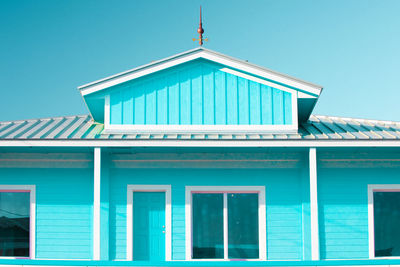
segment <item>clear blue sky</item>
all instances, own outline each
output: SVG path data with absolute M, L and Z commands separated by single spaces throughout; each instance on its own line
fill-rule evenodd
M 78 91 L 77 86 L 162 58 L 193 48 L 197 46 L 191 39 L 196 36 L 199 4 L 203 6 L 205 35 L 211 40 L 204 47 L 315 83 L 322 85 L 324 90 L 315 109 L 314 114 L 400 121 L 400 0 L 394 0 L 344 0 L 326 1 L 322 0 L 228 1 L 211 0 L 207 1 L 134 1 L 70 0 L 61 1 L 45 0 L 27 1 L 1 0 L 0 8 L 0 121 L 82 114 L 88 113 Z

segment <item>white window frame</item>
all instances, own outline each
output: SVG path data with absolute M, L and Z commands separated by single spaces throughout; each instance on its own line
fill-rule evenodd
M 29 232 L 30 230 L 29 237 L 29 256 L 27 257 L 3 256 L 0 259 L 35 259 L 35 248 L 36 232 L 35 234 L 36 226 L 35 224 L 36 220 L 36 186 L 34 185 L 0 185 L 0 192 L 29 192 L 30 194 L 30 223 Z
M 211 193 L 258 193 L 258 217 L 259 239 L 259 259 L 244 259 L 242 260 L 252 261 L 267 260 L 266 233 L 266 216 L 265 193 L 265 186 L 185 186 L 185 214 L 186 256 L 186 260 L 191 261 L 200 261 L 207 260 L 223 261 L 238 260 L 236 259 L 228 259 L 228 244 L 227 203 L 226 194 L 224 194 L 224 259 L 193 259 L 192 256 L 192 192 Z
M 127 185 L 127 227 L 126 231 L 127 235 L 126 240 L 127 238 L 127 260 L 132 261 L 133 259 L 133 192 L 165 192 L 165 255 L 165 260 L 168 261 L 172 260 L 171 253 L 172 252 L 171 245 L 171 231 L 172 227 L 171 218 L 171 185 Z
M 400 259 L 400 257 L 399 256 L 381 257 L 375 257 L 375 244 L 374 221 L 374 204 L 373 193 L 376 192 L 400 192 L 400 184 L 372 184 L 368 185 L 368 221 L 369 243 L 369 258 L 372 259 Z

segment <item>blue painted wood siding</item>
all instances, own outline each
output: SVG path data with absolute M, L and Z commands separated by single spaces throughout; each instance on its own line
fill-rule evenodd
M 92 235 L 93 169 L 80 169 L 64 168 L 60 169 L 28 168 L 17 169 L 11 168 L 0 168 L 0 183 L 16 185 L 21 184 L 36 185 L 36 258 L 41 259 L 88 259 L 92 258 Z
M 346 168 L 319 168 L 318 175 L 320 234 L 321 259 L 366 259 L 369 257 L 368 250 L 368 199 L 367 188 L 368 184 L 400 184 L 400 169 L 396 168 Z
M 307 179 L 307 176 L 302 176 L 299 169 L 124 169 L 110 168 L 110 175 L 110 222 L 110 259 L 126 259 L 126 189 L 128 184 L 171 184 L 172 190 L 172 259 L 177 260 L 185 260 L 185 186 L 190 185 L 194 186 L 205 185 L 209 186 L 216 185 L 248 185 L 265 186 L 266 190 L 267 220 L 267 257 L 271 260 L 301 260 L 303 252 L 302 219 L 302 205 L 300 185 L 302 180 Z M 247 176 L 252 179 L 242 179 Z
M 167 70 L 156 73 L 144 78 L 128 82 L 115 88 L 110 94 L 110 124 L 139 125 L 288 125 L 292 124 L 292 94 L 281 90 L 221 71 L 222 66 L 202 60 L 198 60 Z

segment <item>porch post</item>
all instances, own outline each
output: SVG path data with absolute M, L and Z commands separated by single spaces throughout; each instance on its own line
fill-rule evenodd
M 109 260 L 109 200 L 109 155 L 106 149 L 102 148 L 101 151 L 101 173 L 100 206 L 100 260 Z
M 319 236 L 318 208 L 318 203 L 317 180 L 317 159 L 316 148 L 309 148 L 309 157 L 310 191 L 310 212 L 311 234 L 311 260 L 320 260 Z
M 94 150 L 94 191 L 93 214 L 93 260 L 100 260 L 100 192 L 101 186 L 100 188 L 101 176 L 101 149 L 97 146 Z

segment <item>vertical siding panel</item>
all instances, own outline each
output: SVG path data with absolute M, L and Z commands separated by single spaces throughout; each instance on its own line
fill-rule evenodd
M 272 115 L 272 92 L 272 88 L 268 86 L 264 85 L 261 85 L 261 120 L 262 118 L 261 124 L 266 125 L 271 125 L 273 120 Z
M 212 69 L 204 67 L 202 72 L 203 80 L 203 123 L 206 125 L 211 125 L 215 124 L 214 115 L 214 88 L 213 73 Z
M 226 124 L 226 102 L 225 73 L 220 71 L 216 71 L 215 74 L 215 123 L 220 125 L 222 124 Z
M 168 105 L 167 96 L 167 83 L 166 78 L 162 78 L 159 82 L 159 88 L 157 92 L 157 124 L 167 124 L 168 120 L 168 116 L 167 103 Z
M 179 73 L 180 89 L 180 108 L 181 106 L 180 115 L 180 124 L 191 124 L 191 81 L 189 75 L 187 71 L 183 71 Z
M 249 100 L 248 95 L 249 97 L 248 88 L 248 82 L 245 78 L 238 77 L 238 124 L 249 124 Z
M 146 119 L 145 124 L 153 125 L 156 124 L 156 92 L 155 85 L 156 85 L 154 81 L 153 81 L 148 84 L 147 83 L 146 94 L 146 99 L 145 103 L 146 111 Z
M 289 125 L 292 124 L 292 94 L 287 92 L 284 92 L 284 123 L 285 125 Z
M 122 116 L 121 91 L 119 90 L 114 92 L 113 92 L 110 97 L 110 122 L 112 124 L 121 124 L 122 122 Z
M 199 65 L 192 69 L 191 72 L 191 95 L 192 111 L 191 124 L 198 125 L 202 124 L 203 121 L 202 116 L 203 110 L 202 112 L 203 93 L 201 66 Z
M 273 119 L 274 125 L 281 125 L 284 123 L 283 116 L 284 111 L 283 102 L 283 92 L 280 90 L 274 88 L 272 91 L 273 97 Z
M 132 93 L 133 87 L 129 87 L 123 90 L 123 105 L 122 107 L 123 111 L 122 124 L 132 124 L 133 122 L 133 100 Z
M 115 124 L 145 124 L 152 125 L 156 124 L 187 125 L 191 124 L 196 125 L 249 125 L 275 125 L 292 124 L 292 102 L 291 93 L 287 92 L 220 71 L 209 63 L 192 62 L 169 71 L 155 74 L 149 78 L 139 81 L 133 81 L 112 91 L 111 92 L 111 116 L 110 123 Z
M 230 125 L 234 125 L 238 124 L 238 111 L 237 107 L 238 103 L 238 95 L 237 90 L 238 92 L 237 81 L 237 76 L 235 76 L 231 74 L 226 74 L 227 96 L 227 124 Z
M 139 86 L 133 91 L 134 105 L 134 123 L 136 124 L 143 125 L 145 122 L 145 98 L 144 89 L 142 85 L 140 86 Z
M 260 102 L 260 86 L 257 82 L 249 81 L 250 101 L 250 124 L 253 125 L 260 125 L 261 123 L 261 116 L 260 109 L 261 111 Z
M 168 98 L 169 124 L 176 125 L 178 125 L 180 121 L 180 107 L 179 109 L 180 102 L 179 89 L 178 74 L 179 73 L 175 72 L 168 76 Z

